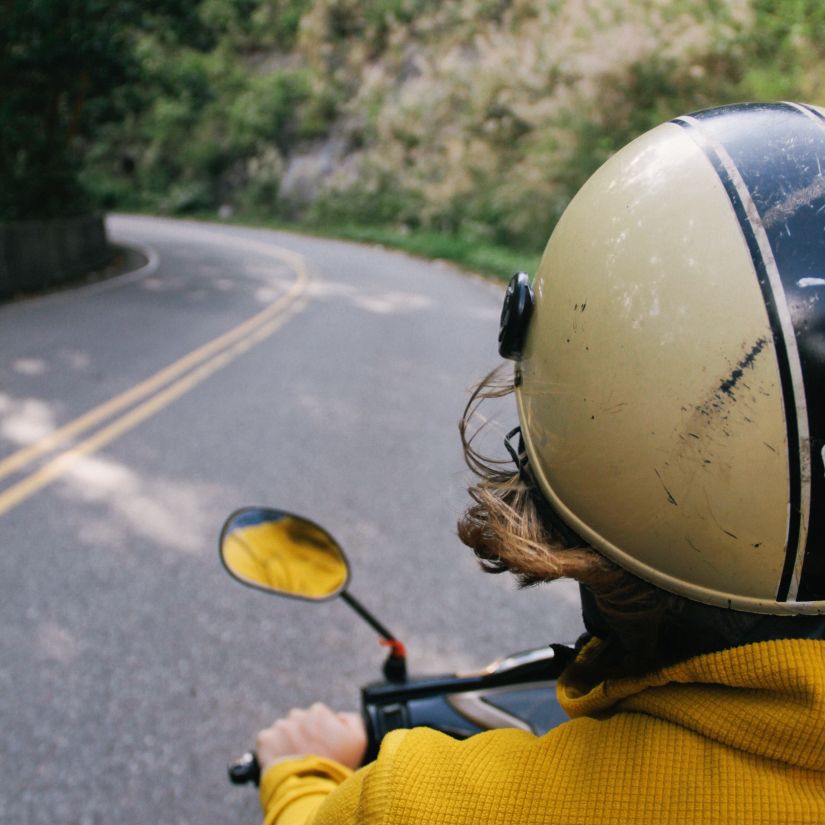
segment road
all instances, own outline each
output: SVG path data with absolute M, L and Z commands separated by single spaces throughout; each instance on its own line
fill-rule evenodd
M 255 823 L 259 818 L 255 793 L 225 783 L 225 762 L 250 744 L 256 730 L 293 706 L 320 699 L 341 708 L 355 708 L 359 684 L 378 677 L 382 654 L 372 633 L 341 601 L 315 605 L 273 598 L 231 582 L 218 563 L 217 538 L 224 516 L 243 504 L 272 504 L 310 516 L 340 538 L 353 567 L 352 592 L 407 644 L 413 672 L 469 668 L 505 653 L 578 635 L 575 590 L 568 582 L 519 593 L 507 577 L 484 576 L 454 534 L 467 483 L 456 428 L 470 386 L 498 361 L 495 348 L 502 288 L 439 263 L 425 262 L 385 250 L 264 230 L 117 215 L 108 221 L 111 238 L 146 251 L 147 266 L 120 278 L 0 306 L 0 731 L 0 820 L 4 823 L 152 823 Z M 515 411 L 508 403 L 495 433 L 513 425 Z

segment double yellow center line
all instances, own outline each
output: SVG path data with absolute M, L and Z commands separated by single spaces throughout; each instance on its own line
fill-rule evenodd
M 304 259 L 294 252 L 266 243 L 226 236 L 217 239 L 198 232 L 197 239 L 219 243 L 222 247 L 235 246 L 287 264 L 298 275 L 286 292 L 260 312 L 234 328 L 201 346 L 138 384 L 87 412 L 34 443 L 0 460 L 0 483 L 37 460 L 57 452 L 50 460 L 0 492 L 0 515 L 62 476 L 82 458 L 101 449 L 166 407 L 184 394 L 279 329 L 287 319 L 301 311 L 306 305 L 305 293 L 310 278 Z M 83 440 L 75 443 L 76 439 L 104 425 Z

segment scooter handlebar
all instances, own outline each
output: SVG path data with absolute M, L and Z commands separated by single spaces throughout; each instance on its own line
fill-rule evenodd
M 237 785 L 242 785 L 253 783 L 258 787 L 260 780 L 260 766 L 254 752 L 248 751 L 239 758 L 228 765 L 227 771 L 230 782 Z
M 506 657 L 475 674 L 463 675 L 447 674 L 441 676 L 418 678 L 402 682 L 380 682 L 362 687 L 362 710 L 368 741 L 364 764 L 376 758 L 383 737 L 393 729 L 422 726 L 442 731 L 460 740 L 493 727 L 518 727 L 540 735 L 565 721 L 567 717 L 555 698 L 553 682 L 575 655 L 575 648 L 564 645 L 552 645 Z M 229 779 L 234 784 L 260 784 L 261 772 L 255 753 L 251 750 L 228 766 Z

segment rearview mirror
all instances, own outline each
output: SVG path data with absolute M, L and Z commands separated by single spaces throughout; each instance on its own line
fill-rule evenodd
M 349 566 L 343 551 L 333 537 L 317 524 L 292 513 L 266 508 L 244 508 L 231 515 L 223 527 L 220 543 L 221 559 L 228 572 L 243 584 L 274 593 L 314 601 L 322 601 L 338 595 L 344 591 L 349 579 Z

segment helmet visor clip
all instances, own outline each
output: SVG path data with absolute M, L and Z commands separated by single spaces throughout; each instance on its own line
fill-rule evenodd
M 516 361 L 521 360 L 528 325 L 532 313 L 534 301 L 528 275 L 522 271 L 514 275 L 507 288 L 501 315 L 498 340 L 499 344 L 499 353 L 503 358 Z

